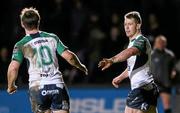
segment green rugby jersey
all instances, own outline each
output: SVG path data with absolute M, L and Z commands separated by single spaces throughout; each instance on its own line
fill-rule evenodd
M 141 35 L 138 35 L 137 37 L 131 40 L 130 41 L 128 47 L 128 48 L 133 47 L 135 47 L 139 49 L 140 50 L 140 54 L 132 56 L 131 57 L 127 59 L 128 70 L 128 74 L 131 82 L 131 89 L 137 88 L 146 84 L 153 81 L 153 77 L 150 71 L 151 59 L 151 46 L 148 40 L 148 39 Z
M 27 59 L 28 68 L 29 78 L 29 85 L 31 85 L 31 82 L 35 81 L 40 80 L 40 84 L 62 83 L 63 83 L 63 80 L 61 72 L 59 70 L 58 60 L 56 54 L 57 52 L 60 56 L 63 52 L 63 51 L 67 49 L 67 47 L 60 41 L 59 37 L 54 34 L 49 33 L 41 31 L 37 32 L 39 33 L 33 34 L 29 34 L 24 37 L 20 41 L 15 44 L 13 51 L 12 60 L 15 60 L 19 62 L 20 64 L 21 62 L 22 64 L 23 58 Z

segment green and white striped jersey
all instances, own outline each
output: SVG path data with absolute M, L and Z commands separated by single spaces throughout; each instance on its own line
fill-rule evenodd
M 15 60 L 19 62 L 20 63 L 22 63 L 23 59 L 23 58 L 27 59 L 28 68 L 29 78 L 29 87 L 31 87 L 32 86 L 34 81 L 40 81 L 40 83 L 41 85 L 48 84 L 64 83 L 61 72 L 59 71 L 59 67 L 57 58 L 56 54 L 57 52 L 60 56 L 62 54 L 65 49 L 67 49 L 67 47 L 60 41 L 59 37 L 54 34 L 49 33 L 41 31 L 37 32 L 39 33 L 34 34 L 30 34 L 25 36 L 25 37 L 15 44 L 12 57 L 12 60 Z
M 128 70 L 128 74 L 131 82 L 131 89 L 134 89 L 142 86 L 153 81 L 153 77 L 150 71 L 151 59 L 151 46 L 148 40 L 148 39 L 141 35 L 138 35 L 137 37 L 131 40 L 130 41 L 128 47 L 128 48 L 133 47 L 135 47 L 139 49 L 140 50 L 140 54 L 132 56 L 131 57 L 127 59 Z

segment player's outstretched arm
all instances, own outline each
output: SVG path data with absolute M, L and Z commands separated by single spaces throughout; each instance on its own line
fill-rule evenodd
M 124 50 L 118 54 L 111 58 L 112 62 L 115 63 L 126 61 L 128 58 L 134 55 L 140 54 L 140 50 L 138 48 L 134 47 L 129 47 L 131 48 L 128 48 Z
M 111 58 L 104 58 L 99 62 L 98 67 L 102 68 L 102 71 L 108 68 L 114 63 L 122 62 L 126 60 L 130 57 L 132 56 L 140 53 L 139 49 L 135 47 L 130 47 L 132 48 L 128 48 L 124 50 L 118 54 L 114 56 Z
M 77 68 L 84 72 L 87 76 L 88 72 L 88 71 L 85 65 L 81 63 L 79 59 L 74 53 L 69 50 L 65 50 L 61 55 L 68 63 Z
M 16 79 L 17 79 L 19 67 L 20 67 L 20 63 L 14 60 L 13 59 L 9 65 L 7 74 L 8 86 L 7 92 L 10 94 L 14 93 L 17 89 L 17 86 L 15 84 Z

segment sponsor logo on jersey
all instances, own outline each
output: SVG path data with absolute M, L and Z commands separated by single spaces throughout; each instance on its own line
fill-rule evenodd
M 40 39 L 42 40 L 38 40 L 34 42 L 35 46 L 37 44 L 48 42 L 48 40 L 46 39 Z
M 40 77 L 49 77 L 47 76 L 52 77 L 56 75 L 56 73 L 55 75 L 52 71 L 52 73 L 44 73 L 40 74 Z
M 40 77 L 47 77 L 51 74 L 40 74 Z

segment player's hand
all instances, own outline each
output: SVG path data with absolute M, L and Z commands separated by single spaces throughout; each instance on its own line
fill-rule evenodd
M 81 67 L 79 69 L 85 73 L 85 75 L 88 75 L 88 70 L 84 64 L 81 64 Z
M 17 87 L 18 86 L 14 85 L 10 87 L 8 87 L 7 92 L 10 94 L 12 94 L 16 92 L 17 91 Z
M 113 63 L 112 59 L 102 58 L 104 59 L 100 61 L 98 65 L 99 68 L 102 68 L 102 72 L 103 71 L 111 66 Z
M 118 88 L 121 81 L 121 80 L 118 75 L 117 77 L 115 77 L 112 81 L 113 86 L 116 88 Z

